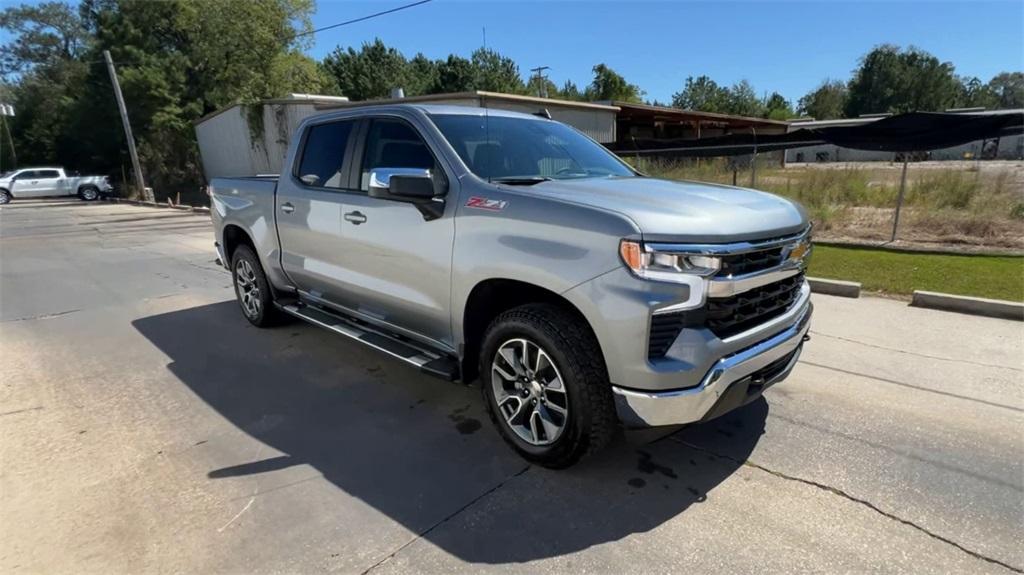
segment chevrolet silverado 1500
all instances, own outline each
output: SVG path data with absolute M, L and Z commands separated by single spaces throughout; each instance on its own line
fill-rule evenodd
M 98 199 L 101 194 L 111 193 L 113 189 L 107 176 L 82 176 L 66 173 L 62 167 L 43 167 L 39 168 L 25 168 L 0 174 L 0 204 L 7 204 L 14 198 L 24 199 L 51 196 L 69 196 L 76 195 L 83 200 L 90 201 Z
M 792 371 L 807 336 L 812 308 L 803 271 L 810 251 L 809 220 L 800 205 L 763 192 L 724 186 L 647 178 L 577 130 L 544 117 L 479 108 L 398 104 L 350 108 L 307 118 L 294 137 L 280 177 L 222 178 L 211 181 L 212 216 L 220 259 L 231 272 L 241 310 L 250 323 L 265 327 L 292 315 L 382 351 L 431 375 L 469 383 L 479 380 L 486 406 L 502 437 L 525 458 L 552 467 L 564 467 L 607 444 L 619 428 L 689 424 L 711 419 L 751 401 Z

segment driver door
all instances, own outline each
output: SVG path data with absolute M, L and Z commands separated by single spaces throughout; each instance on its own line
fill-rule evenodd
M 449 201 L 441 217 L 427 221 L 414 204 L 368 196 L 369 171 L 379 168 L 429 169 L 436 174 L 445 175 L 444 169 L 426 141 L 411 123 L 395 117 L 378 117 L 369 120 L 353 159 L 358 174 L 359 190 L 346 195 L 342 229 L 344 249 L 342 283 L 337 291 L 338 303 L 413 337 L 452 347 L 450 307 L 451 264 L 454 236 L 454 202 Z M 452 187 L 454 179 L 444 175 Z M 454 191 L 450 189 L 447 195 L 454 198 Z

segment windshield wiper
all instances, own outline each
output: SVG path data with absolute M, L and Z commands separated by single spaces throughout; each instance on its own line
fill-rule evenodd
M 551 178 L 542 176 L 518 176 L 512 177 L 491 178 L 489 181 L 493 183 L 499 183 L 509 185 L 519 185 L 528 186 L 551 180 Z

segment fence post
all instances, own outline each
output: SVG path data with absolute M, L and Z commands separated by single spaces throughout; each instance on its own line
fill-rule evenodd
M 903 163 L 900 186 L 898 194 L 897 203 L 894 219 L 893 228 L 890 242 L 896 241 L 901 209 L 904 199 L 907 177 L 908 159 L 908 155 L 904 153 Z

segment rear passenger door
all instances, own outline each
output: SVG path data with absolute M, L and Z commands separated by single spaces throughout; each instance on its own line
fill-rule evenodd
M 353 157 L 359 188 L 357 192 L 347 194 L 343 217 L 344 256 L 341 260 L 345 268 L 338 290 L 340 304 L 388 325 L 405 334 L 452 347 L 450 307 L 451 259 L 454 236 L 454 202 L 448 201 L 444 214 L 440 218 L 427 221 L 416 207 L 409 203 L 370 197 L 368 193 L 369 171 L 378 168 L 407 168 L 428 169 L 449 182 L 449 197 L 454 197 L 455 182 L 414 125 L 398 117 L 368 118 L 361 142 Z
M 351 190 L 349 162 L 358 120 L 334 120 L 310 125 L 305 132 L 293 165 L 283 170 L 278 182 L 275 206 L 282 268 L 299 290 L 315 299 L 330 302 L 337 300 L 336 289 L 346 269 L 343 233 L 343 213 L 347 195 L 358 190 Z
M 37 196 L 52 196 L 62 192 L 63 190 L 61 185 L 62 179 L 60 172 L 56 170 L 38 170 L 38 179 Z

